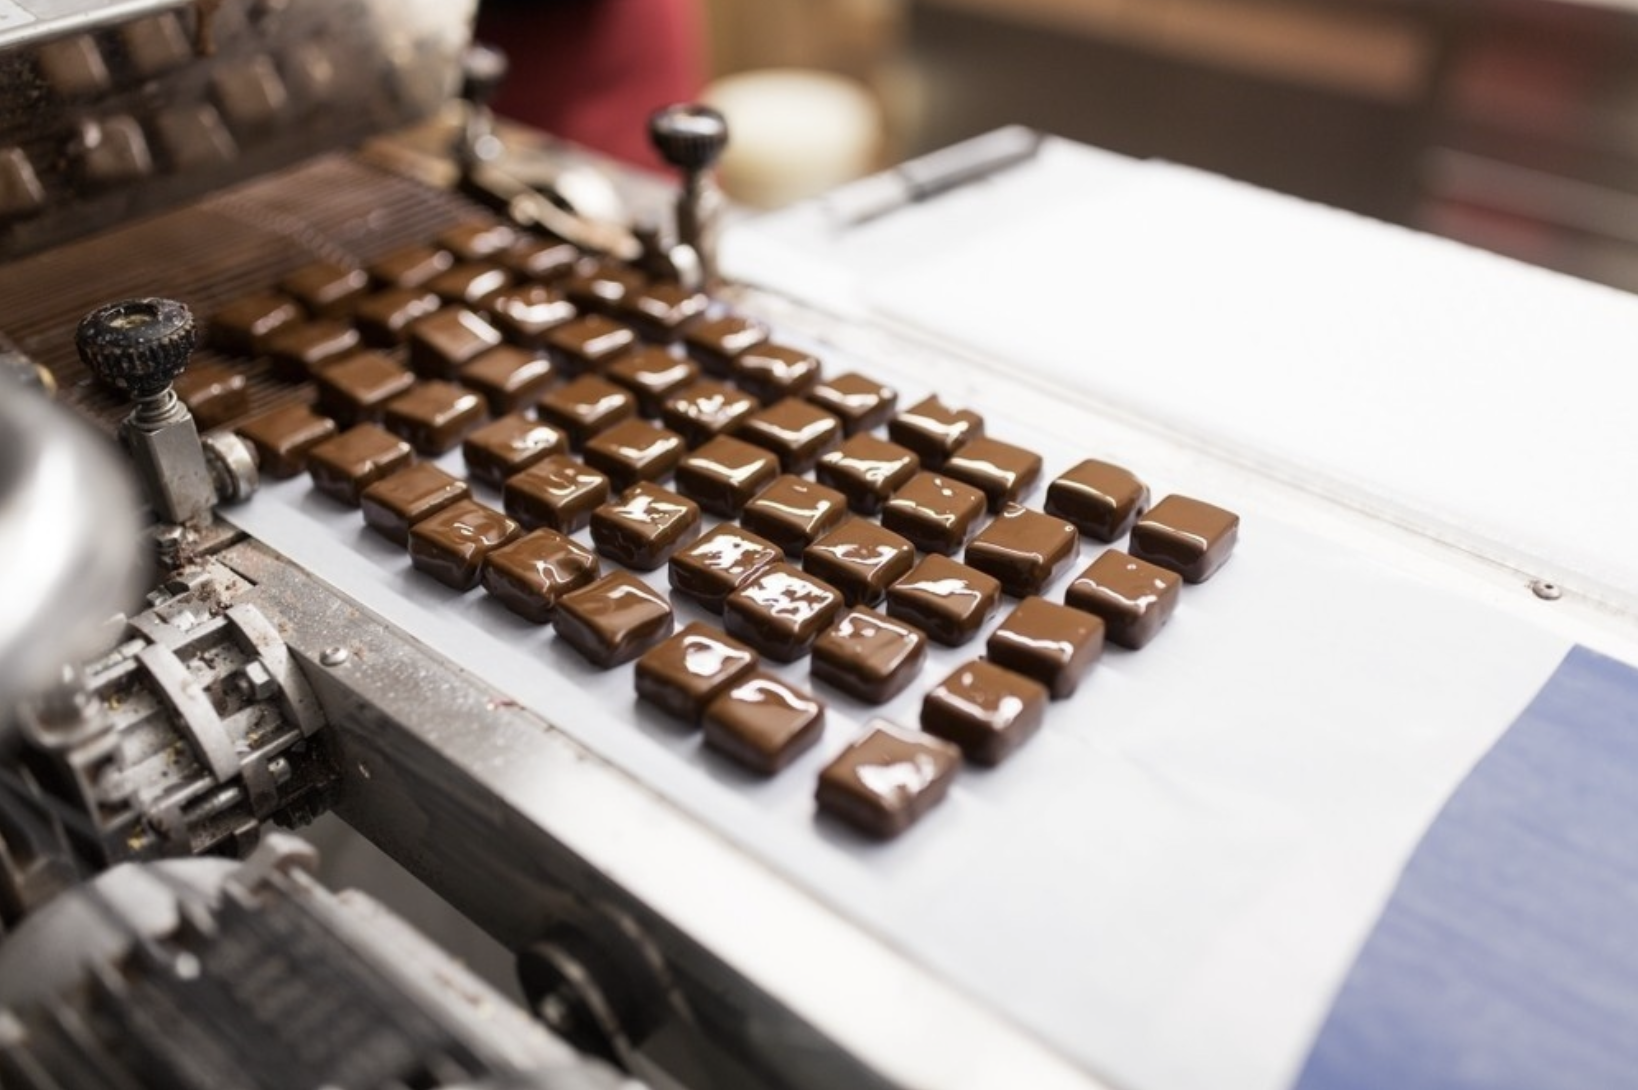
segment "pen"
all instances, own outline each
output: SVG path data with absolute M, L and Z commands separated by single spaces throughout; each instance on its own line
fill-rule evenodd
M 1044 135 L 1024 126 L 1008 126 L 934 152 L 838 188 L 822 198 L 833 222 L 841 230 L 857 226 L 914 203 L 920 202 L 1004 170 L 1035 157 Z

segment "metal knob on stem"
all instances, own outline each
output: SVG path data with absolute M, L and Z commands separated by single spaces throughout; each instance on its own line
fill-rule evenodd
M 728 130 L 726 119 L 716 110 L 700 104 L 678 104 L 661 109 L 650 117 L 649 132 L 651 142 L 663 159 L 683 173 L 683 184 L 676 206 L 677 233 L 681 242 L 693 249 L 698 256 L 707 282 L 717 279 L 716 235 L 724 197 L 714 181 L 713 169 L 727 144 Z

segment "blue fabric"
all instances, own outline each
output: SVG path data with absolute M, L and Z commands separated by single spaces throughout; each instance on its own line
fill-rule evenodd
M 1455 793 L 1422 842 L 1345 982 L 1296 1083 L 1299 1090 L 1458 1088 L 1638 1088 L 1638 669 L 1576 647 L 1525 711 Z

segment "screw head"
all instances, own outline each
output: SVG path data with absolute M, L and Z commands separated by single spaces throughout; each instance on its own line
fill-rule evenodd
M 708 169 L 718 160 L 728 140 L 728 126 L 725 118 L 718 110 L 699 104 L 684 103 L 664 107 L 650 116 L 649 133 L 653 146 L 668 163 L 684 171 L 693 172 Z
M 320 656 L 320 663 L 327 667 L 336 667 L 342 665 L 350 659 L 350 653 L 347 648 L 340 646 L 332 646 L 324 650 Z
M 196 324 L 191 311 L 181 302 L 160 298 L 138 298 L 105 305 L 86 315 L 76 330 L 75 344 L 82 361 L 101 381 L 140 400 L 163 393 L 177 374 L 183 370 L 195 346 Z

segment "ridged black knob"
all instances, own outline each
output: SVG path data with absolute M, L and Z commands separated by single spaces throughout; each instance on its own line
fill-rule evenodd
M 182 303 L 162 298 L 143 298 L 109 304 L 88 314 L 78 325 L 75 341 L 81 360 L 101 380 L 135 398 L 151 397 L 164 391 L 186 365 L 195 346 L 196 326 L 192 312 Z
M 650 117 L 649 134 L 654 147 L 668 163 L 685 171 L 696 172 L 709 168 L 717 161 L 727 143 L 728 131 L 726 119 L 715 109 L 697 104 L 676 104 L 657 111 Z

